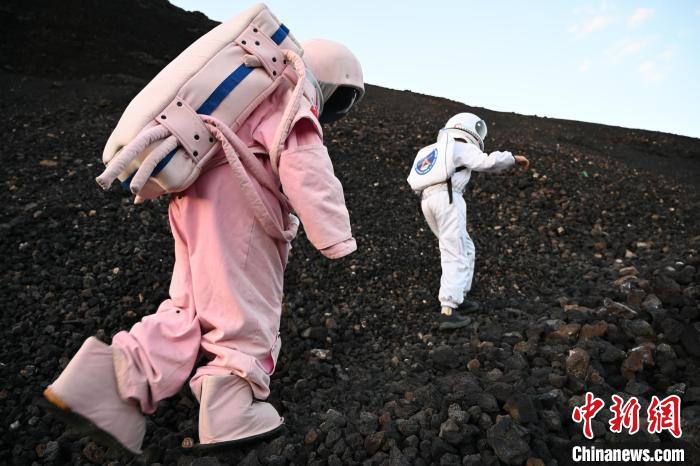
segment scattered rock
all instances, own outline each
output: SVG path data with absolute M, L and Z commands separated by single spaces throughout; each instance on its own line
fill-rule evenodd
M 532 399 L 529 395 L 521 394 L 517 394 L 508 399 L 508 400 L 504 406 L 504 410 L 509 413 L 513 420 L 521 424 L 532 423 L 537 422 L 538 418 L 537 409 Z
M 448 367 L 455 367 L 458 363 L 458 355 L 456 351 L 452 348 L 448 346 L 443 346 L 438 347 L 431 351 L 430 356 L 433 361 L 437 364 L 441 366 Z
M 499 411 L 498 403 L 495 397 L 489 393 L 480 393 L 478 396 L 478 406 L 485 412 L 490 413 L 494 413 Z
M 318 439 L 318 433 L 313 429 L 312 429 L 308 431 L 307 432 L 304 437 L 304 443 L 308 445 L 310 445 L 316 443 Z
M 519 465 L 526 461 L 530 455 L 529 440 L 529 434 L 527 429 L 515 423 L 508 417 L 504 416 L 492 427 L 488 431 L 487 438 L 489 444 L 500 460 L 509 465 Z
M 653 313 L 657 311 L 662 308 L 662 303 L 660 299 L 654 294 L 649 294 L 651 295 L 647 295 L 641 305 L 642 310 L 647 311 L 645 312 Z
M 543 460 L 539 458 L 528 458 L 527 463 L 526 461 L 526 466 L 545 466 L 545 464 Z
M 364 444 L 365 449 L 370 456 L 375 454 L 377 452 L 384 442 L 385 434 L 382 430 L 371 434 L 366 437 Z
M 606 332 L 608 328 L 608 325 L 606 321 L 598 321 L 593 324 L 586 324 L 581 328 L 580 337 L 582 339 L 590 339 L 596 337 L 602 337 Z
M 649 345 L 644 345 L 642 346 L 636 347 L 629 351 L 627 357 L 623 363 L 621 369 L 622 374 L 628 379 L 634 378 L 636 374 L 642 370 L 645 365 L 649 365 L 650 366 L 654 364 L 652 349 Z
M 562 325 L 557 331 L 551 333 L 548 337 L 549 339 L 562 341 L 566 342 L 575 340 L 578 336 L 579 332 L 581 328 L 581 324 L 576 323 Z
M 661 327 L 665 337 L 669 342 L 675 343 L 680 340 L 682 335 L 685 330 L 685 325 L 677 320 L 670 318 L 665 318 L 661 323 Z
M 301 332 L 302 338 L 310 339 L 322 342 L 324 342 L 328 334 L 328 330 L 324 327 L 316 326 L 318 327 L 312 327 L 308 328 Z
M 191 466 L 218 466 L 221 464 L 217 458 L 215 457 L 209 456 L 206 456 L 202 457 L 196 458 L 192 461 Z
M 331 351 L 327 349 L 326 349 L 315 348 L 310 350 L 310 352 L 311 356 L 316 358 L 320 360 L 330 360 L 331 358 Z
M 664 304 L 671 305 L 675 305 L 679 303 L 681 294 L 680 285 L 671 278 L 664 274 L 660 274 L 652 278 L 651 282 L 652 290 Z
M 700 358 L 700 323 L 695 323 L 694 325 L 690 325 L 685 328 L 681 336 L 681 341 L 685 350 L 691 355 L 697 358 Z
M 622 327 L 626 334 L 631 338 L 641 337 L 644 338 L 653 338 L 655 335 L 654 331 L 651 325 L 647 322 L 643 320 L 639 319 L 633 320 L 626 320 L 622 321 Z
M 583 379 L 586 377 L 588 371 L 590 360 L 590 355 L 582 348 L 575 348 L 569 351 L 569 355 L 566 359 L 566 370 L 569 375 L 576 378 Z
M 104 457 L 104 450 L 100 447 L 94 442 L 90 440 L 82 450 L 83 455 L 90 461 L 94 463 L 101 463 Z
M 377 430 L 379 425 L 378 418 L 375 414 L 363 411 L 360 414 L 358 429 L 362 435 L 367 436 L 373 433 Z
M 189 437 L 185 437 L 182 441 L 181 446 L 186 449 L 190 448 L 194 448 L 193 447 L 195 443 L 193 438 Z
M 636 317 L 638 313 L 633 309 L 626 305 L 612 300 L 607 297 L 604 301 L 604 308 L 607 313 L 619 318 L 624 319 L 631 319 Z

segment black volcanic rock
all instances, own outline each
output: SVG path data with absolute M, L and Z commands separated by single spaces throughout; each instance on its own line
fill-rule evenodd
M 506 416 L 489 429 L 488 434 L 489 445 L 493 448 L 498 458 L 506 464 L 511 465 L 518 465 L 523 463 L 530 455 L 530 449 L 528 445 L 529 439 L 528 430 L 513 422 L 510 418 Z
M 59 3 L 48 0 L 25 2 L 10 0 L 0 5 L 0 54 L 3 58 L 2 66 L 7 70 L 57 78 L 90 77 L 106 74 L 122 74 L 150 78 L 186 47 L 217 24 L 202 14 L 186 12 L 164 0 L 64 0 Z

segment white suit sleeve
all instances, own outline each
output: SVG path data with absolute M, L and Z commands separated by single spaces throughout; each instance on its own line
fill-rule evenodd
M 484 153 L 476 146 L 472 144 L 457 143 L 454 150 L 455 160 L 455 167 L 466 167 L 473 171 L 497 173 L 505 170 L 511 167 L 515 164 L 515 159 L 511 152 L 506 151 L 504 152 L 496 151 L 489 154 Z

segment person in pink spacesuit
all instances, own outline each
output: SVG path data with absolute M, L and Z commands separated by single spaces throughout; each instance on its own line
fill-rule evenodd
M 162 303 L 155 314 L 147 316 L 129 330 L 116 333 L 110 347 L 90 337 L 58 378 L 44 393 L 55 409 L 93 427 L 94 433 L 135 453 L 139 453 L 146 427 L 143 415 L 155 412 L 158 402 L 177 393 L 190 374 L 201 351 L 209 362 L 197 369 L 189 384 L 200 405 L 199 434 L 201 445 L 231 444 L 272 435 L 280 429 L 284 420 L 266 400 L 281 344 L 279 331 L 283 293 L 283 276 L 290 246 L 287 240 L 268 234 L 255 215 L 244 186 L 237 182 L 225 161 L 202 174 L 190 188 L 172 197 L 169 208 L 169 219 L 175 242 L 175 262 L 170 289 L 170 298 Z M 344 116 L 365 93 L 360 64 L 346 47 L 329 41 L 317 40 L 304 43 L 306 63 L 318 82 L 323 98 L 314 104 L 305 100 L 295 117 L 295 123 L 280 156 L 277 176 L 267 155 L 293 83 L 283 84 L 253 112 L 236 134 L 256 155 L 261 167 L 281 187 L 304 225 L 309 240 L 326 258 L 337 259 L 356 251 L 343 192 L 323 143 L 317 108 L 321 110 L 320 121 L 331 121 Z M 299 222 L 275 194 L 251 177 L 258 200 L 278 225 Z

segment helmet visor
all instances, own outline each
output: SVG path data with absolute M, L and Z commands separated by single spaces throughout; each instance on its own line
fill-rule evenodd
M 339 86 L 333 93 L 324 104 L 322 113 L 319 119 L 322 123 L 327 123 L 335 121 L 341 118 L 349 112 L 356 102 L 360 94 L 359 90 L 351 87 L 343 86 Z
M 475 125 L 474 129 L 479 136 L 482 140 L 486 138 L 487 132 L 487 128 L 486 124 L 483 120 L 479 120 Z

